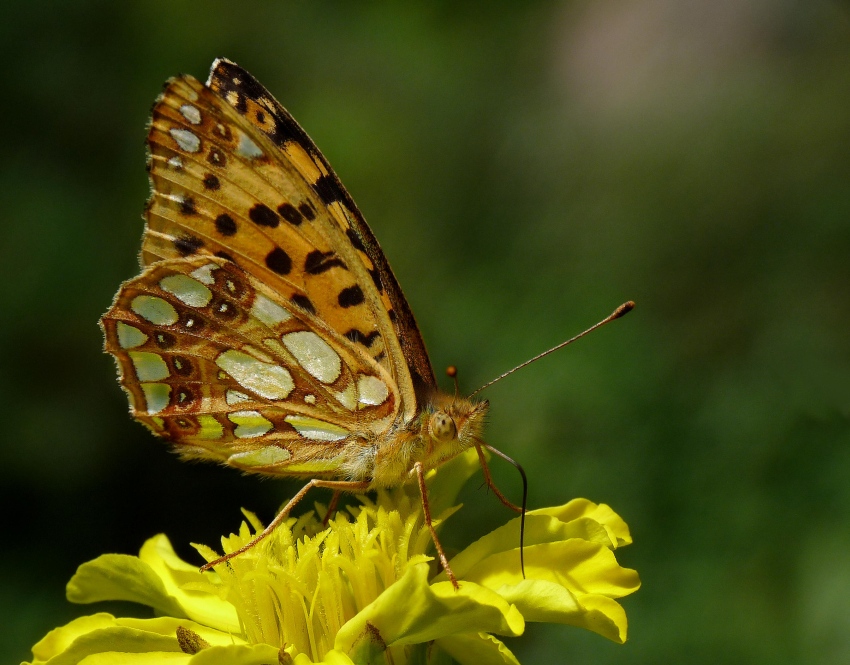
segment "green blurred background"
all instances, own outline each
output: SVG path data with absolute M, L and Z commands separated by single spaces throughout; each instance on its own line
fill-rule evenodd
M 581 2 L 353 3 L 307 2 L 18 2 L 0 8 L 4 137 L 0 146 L 0 299 L 3 540 L 0 571 L 0 658 L 17 663 L 47 630 L 94 609 L 67 604 L 63 586 L 79 564 L 107 551 L 135 553 L 145 538 L 165 530 L 185 557 L 196 560 L 188 541 L 211 543 L 238 525 L 242 505 L 267 519 L 296 486 L 244 477 L 230 470 L 181 463 L 131 419 L 95 323 L 123 279 L 134 276 L 147 186 L 143 142 L 148 111 L 165 78 L 184 71 L 204 80 L 213 57 L 225 55 L 251 71 L 288 107 L 325 153 L 371 223 L 418 318 L 437 370 L 456 363 L 466 391 L 601 318 L 627 298 L 639 304 L 627 318 L 492 387 L 489 441 L 526 465 L 533 508 L 581 496 L 609 504 L 629 522 L 636 543 L 618 556 L 641 573 L 644 588 L 624 601 L 631 625 L 625 647 L 567 626 L 534 626 L 508 645 L 528 663 L 850 663 L 850 11 L 845 3 L 783 0 L 652 0 L 630 3 Z M 494 499 L 472 486 L 453 532 L 477 535 L 511 517 Z M 517 497 L 517 474 L 498 466 L 497 481 Z

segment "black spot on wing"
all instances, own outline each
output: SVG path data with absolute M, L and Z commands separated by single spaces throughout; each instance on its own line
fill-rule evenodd
M 263 203 L 257 203 L 249 211 L 248 216 L 253 222 L 260 226 L 275 228 L 279 225 L 280 219 L 276 213 Z
M 329 205 L 334 202 L 339 201 L 344 201 L 345 197 L 336 178 L 331 175 L 322 175 L 312 186 L 324 204 Z
M 239 310 L 233 303 L 226 299 L 220 297 L 214 299 L 209 306 L 210 310 L 216 318 L 226 321 L 231 321 L 237 318 L 240 314 Z
M 194 363 L 184 356 L 179 355 L 170 356 L 173 370 L 176 374 L 185 377 L 192 376 L 195 370 Z
M 183 408 L 189 408 L 195 400 L 194 393 L 186 386 L 180 385 L 172 393 L 171 400 L 172 398 L 172 406 Z
M 303 220 L 303 216 L 301 212 L 289 203 L 283 203 L 278 208 L 278 214 L 288 222 L 296 226 L 301 224 Z
M 236 223 L 230 215 L 226 213 L 221 213 L 215 220 L 215 226 L 217 231 L 224 236 L 231 236 L 235 235 L 237 228 Z
M 368 334 L 365 334 L 359 330 L 352 328 L 344 334 L 346 338 L 355 343 L 359 343 L 367 347 L 369 347 L 379 335 L 378 331 L 372 331 Z
M 177 342 L 176 337 L 168 332 L 158 330 L 154 336 L 154 341 L 159 348 L 165 349 L 172 348 Z
M 205 319 L 201 317 L 195 312 L 187 309 L 180 312 L 177 324 L 179 327 L 188 332 L 197 332 L 207 327 L 207 323 Z
M 220 182 L 217 176 L 210 174 L 206 174 L 203 179 L 203 184 L 206 189 L 214 191 L 220 189 Z
M 196 253 L 203 246 L 203 242 L 200 238 L 187 234 L 185 234 L 172 239 L 172 243 L 175 249 L 182 257 L 186 257 Z
M 310 221 L 314 220 L 316 217 L 316 211 L 309 202 L 305 202 L 299 205 L 298 209 L 305 218 Z
M 197 212 L 195 200 L 192 197 L 185 196 L 180 200 L 179 209 L 181 214 L 186 215 L 195 215 Z
M 229 273 L 222 276 L 216 276 L 216 283 L 220 284 L 221 288 L 227 291 L 232 298 L 240 299 L 248 293 L 244 284 L 239 280 L 235 278 L 232 274 Z
M 341 307 L 346 308 L 358 305 L 364 302 L 364 295 L 362 289 L 356 284 L 342 290 L 338 296 L 338 302 Z
M 265 263 L 271 270 L 279 274 L 284 275 L 289 274 L 292 268 L 292 261 L 288 254 L 280 247 L 276 247 L 266 256 Z
M 207 157 L 207 161 L 211 164 L 215 166 L 221 167 L 225 167 L 227 161 L 224 153 L 219 149 L 214 147 L 209 150 Z
M 307 255 L 304 268 L 307 273 L 315 275 L 323 273 L 334 267 L 341 267 L 345 268 L 344 262 L 331 251 L 327 252 L 323 252 L 319 250 L 314 250 Z
M 213 254 L 217 257 L 224 259 L 228 261 L 235 262 L 234 258 L 229 253 L 222 251 L 218 251 Z
M 307 296 L 299 294 L 294 294 L 290 300 L 299 307 L 307 311 L 312 314 L 316 314 L 315 308 L 313 304 Z
M 373 269 L 368 271 L 374 283 L 376 288 L 379 292 L 383 292 L 383 285 L 378 271 Z
M 366 254 L 366 249 L 361 239 L 357 233 L 352 228 L 348 228 L 346 231 L 347 236 L 352 245 L 358 250 Z

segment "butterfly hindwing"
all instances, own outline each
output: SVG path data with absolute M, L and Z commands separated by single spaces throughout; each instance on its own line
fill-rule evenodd
M 332 474 L 341 462 L 340 455 L 346 445 L 357 445 L 364 431 L 384 431 L 396 410 L 397 396 L 390 377 L 379 364 L 363 359 L 354 344 L 327 328 L 230 261 L 200 257 L 156 262 L 138 277 L 125 283 L 102 320 L 108 349 L 118 360 L 122 384 L 129 395 L 134 416 L 160 435 L 172 441 L 184 456 L 217 459 L 247 470 L 273 474 L 322 476 Z

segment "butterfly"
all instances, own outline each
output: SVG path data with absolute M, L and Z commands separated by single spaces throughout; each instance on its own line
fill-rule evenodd
M 227 59 L 216 59 L 205 85 L 188 74 L 170 79 L 154 105 L 147 136 L 151 190 L 140 257 L 141 274 L 122 284 L 109 310 L 101 319 L 106 351 L 114 356 L 133 417 L 170 443 L 183 458 L 216 461 L 249 473 L 310 479 L 264 530 L 245 546 L 203 566 L 207 570 L 244 552 L 272 532 L 313 486 L 335 490 L 328 512 L 332 513 L 341 492 L 362 492 L 417 481 L 427 523 L 441 564 L 454 587 L 459 587 L 432 523 L 424 474 L 473 446 L 477 450 L 486 483 L 505 505 L 525 515 L 493 485 L 484 450 L 516 463 L 481 439 L 489 403 L 440 391 L 415 318 L 376 239 L 353 200 L 319 150 L 294 119 L 251 74 Z M 591 330 L 628 312 L 634 303 L 627 303 Z M 515 368 L 523 366 L 585 335 L 589 330 Z
M 294 119 L 251 74 L 227 59 L 216 59 L 205 86 L 188 74 L 170 79 L 153 107 L 147 138 L 152 193 L 145 209 L 146 223 L 140 256 L 141 274 L 123 284 L 101 322 L 107 351 L 114 356 L 133 417 L 170 443 L 183 458 L 217 461 L 246 472 L 310 479 L 262 533 L 246 547 L 207 564 L 206 569 L 239 554 L 273 530 L 312 486 L 341 492 L 359 492 L 417 481 L 439 559 L 453 585 L 458 585 L 432 525 L 424 474 L 474 445 L 479 452 L 487 483 L 492 486 L 481 435 L 489 404 L 441 392 L 413 314 L 371 229 L 323 155 Z

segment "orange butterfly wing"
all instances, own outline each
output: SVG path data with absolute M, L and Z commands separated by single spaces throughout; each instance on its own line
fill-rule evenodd
M 365 468 L 355 457 L 417 415 L 423 401 L 436 390 L 433 372 L 415 321 L 387 262 L 361 214 L 317 148 L 287 112 L 248 73 L 229 61 L 217 60 L 206 87 L 188 75 L 170 80 L 154 107 L 148 137 L 152 188 L 141 255 L 144 273 L 124 284 L 103 320 L 107 351 L 115 356 L 135 417 L 172 442 L 185 456 L 218 459 L 254 472 L 317 476 L 355 475 L 350 467 Z

